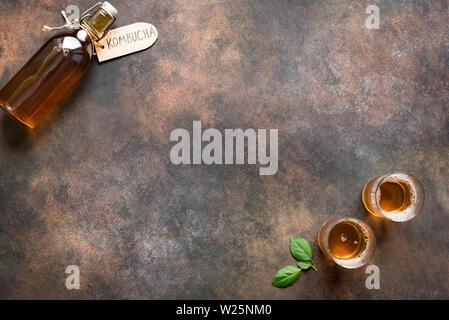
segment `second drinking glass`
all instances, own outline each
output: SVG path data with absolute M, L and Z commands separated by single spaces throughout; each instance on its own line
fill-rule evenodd
M 370 227 L 360 220 L 353 218 L 339 218 L 329 220 L 323 224 L 318 233 L 318 243 L 321 250 L 327 258 L 332 260 L 342 267 L 351 269 L 360 267 L 367 263 L 371 257 L 374 251 L 376 242 L 375 236 Z

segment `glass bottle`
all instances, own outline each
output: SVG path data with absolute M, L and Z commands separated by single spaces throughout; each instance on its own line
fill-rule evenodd
M 93 11 L 82 16 L 79 24 L 75 28 L 56 35 L 50 38 L 33 56 L 11 80 L 0 90 L 0 106 L 15 118 L 30 128 L 34 128 L 49 112 L 53 110 L 60 100 L 68 94 L 88 68 L 94 51 L 94 42 L 105 36 L 118 13 L 114 7 L 106 1 L 93 7 Z

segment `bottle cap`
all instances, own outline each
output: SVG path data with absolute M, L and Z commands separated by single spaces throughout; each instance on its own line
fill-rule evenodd
M 103 38 L 106 34 L 114 22 L 116 17 L 118 13 L 117 9 L 108 2 L 104 1 L 106 2 L 100 3 L 89 12 L 83 20 L 82 18 L 80 24 L 82 28 L 86 30 L 93 39 L 97 41 Z

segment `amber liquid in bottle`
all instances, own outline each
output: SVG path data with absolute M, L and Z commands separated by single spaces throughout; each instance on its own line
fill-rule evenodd
M 19 121 L 32 128 L 43 119 L 72 88 L 87 69 L 91 60 L 93 50 L 91 40 L 83 29 L 78 29 L 73 31 L 59 34 L 49 39 L 22 68 L 0 91 L 0 105 Z
M 49 112 L 54 109 L 60 100 L 72 91 L 71 90 L 88 68 L 92 57 L 94 46 L 91 38 L 97 40 L 104 36 L 114 20 L 117 13 L 116 9 L 107 2 L 103 2 L 101 6 L 85 20 L 82 20 L 81 26 L 73 30 L 67 31 L 54 36 L 47 41 L 22 68 L 0 91 L 0 106 L 16 119 L 29 127 L 33 128 L 46 117 Z

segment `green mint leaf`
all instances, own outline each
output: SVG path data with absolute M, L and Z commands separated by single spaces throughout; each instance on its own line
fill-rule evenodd
M 274 277 L 272 284 L 272 285 L 277 287 L 284 288 L 289 286 L 293 284 L 298 278 L 302 270 L 294 266 L 286 266 L 278 271 Z
M 310 261 L 304 262 L 300 261 L 299 260 L 298 265 L 301 269 L 306 270 L 310 268 L 311 266 L 312 268 L 312 262 Z
M 312 249 L 310 245 L 305 239 L 301 238 L 296 238 L 292 237 L 290 241 L 290 249 L 293 256 L 294 257 L 298 260 L 302 262 L 306 262 L 311 260 L 312 256 Z

